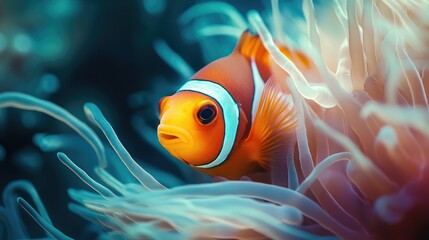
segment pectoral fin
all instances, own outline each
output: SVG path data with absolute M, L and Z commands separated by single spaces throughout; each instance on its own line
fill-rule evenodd
M 248 136 L 244 143 L 244 146 L 251 156 L 252 161 L 256 161 L 260 165 L 265 168 L 269 167 L 271 161 L 286 160 L 286 152 L 295 144 L 295 130 L 297 124 L 291 96 L 283 93 L 271 78 L 265 85 L 254 121 Z

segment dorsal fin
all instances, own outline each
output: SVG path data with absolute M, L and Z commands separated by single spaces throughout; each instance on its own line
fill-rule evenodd
M 247 30 L 242 33 L 242 34 L 239 40 L 235 49 L 235 51 L 237 51 L 244 56 L 249 59 L 253 58 L 258 59 L 262 59 L 268 63 L 269 54 L 268 52 L 263 45 L 262 41 L 258 35 L 250 33 L 250 32 L 251 31 Z M 277 44 L 283 54 L 289 58 L 293 56 L 292 52 L 288 47 L 283 45 Z
M 262 78 L 265 82 L 271 77 L 272 71 L 272 61 L 268 52 L 265 48 L 259 36 L 255 34 L 252 34 L 249 30 L 245 30 L 242 34 L 240 38 L 234 51 L 242 55 L 248 59 L 253 59 L 255 60 Z M 277 43 L 276 45 L 278 46 L 280 51 L 295 64 L 298 68 L 302 70 L 307 69 L 312 67 L 312 61 L 302 52 L 298 50 L 293 50 L 287 47 L 286 45 Z
M 286 160 L 286 153 L 295 142 L 296 119 L 291 96 L 282 92 L 271 78 L 265 85 L 255 119 L 250 131 L 248 138 L 244 141 L 243 146 L 250 153 L 252 160 L 257 162 L 261 166 L 265 167 L 269 166 L 270 161 Z

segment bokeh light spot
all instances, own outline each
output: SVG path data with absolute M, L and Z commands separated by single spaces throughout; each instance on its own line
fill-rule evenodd
M 32 48 L 32 42 L 31 38 L 28 35 L 21 33 L 15 36 L 13 40 L 13 47 L 16 51 L 20 53 L 25 54 L 30 52 Z
M 14 163 L 17 166 L 30 173 L 35 173 L 39 172 L 43 165 L 43 162 L 41 157 L 39 153 L 33 149 L 29 148 L 28 149 L 24 149 L 17 154 L 14 158 Z
M 146 11 L 150 14 L 157 15 L 161 13 L 165 10 L 166 6 L 166 1 L 164 0 L 143 0 L 143 5 Z
M 60 17 L 65 16 L 69 16 L 75 13 L 78 9 L 78 2 L 71 0 L 55 0 L 57 1 L 53 1 L 50 5 L 50 10 L 52 15 L 55 16 Z
M 59 88 L 60 84 L 58 77 L 52 74 L 48 73 L 49 74 L 44 74 L 41 78 L 41 80 L 40 85 L 43 92 L 52 93 L 56 92 Z

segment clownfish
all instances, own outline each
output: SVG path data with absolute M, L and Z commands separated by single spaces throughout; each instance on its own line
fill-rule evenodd
M 272 75 L 273 63 L 260 38 L 256 35 L 252 35 L 249 31 L 244 31 L 232 53 L 209 64 L 200 70 L 171 96 L 164 97 L 159 101 L 160 123 L 157 129 L 158 138 L 162 146 L 175 157 L 199 171 L 214 177 L 219 176 L 231 180 L 236 180 L 242 177 L 269 171 L 271 163 L 275 161 L 286 161 L 286 154 L 295 144 L 295 131 L 297 123 L 292 100 L 283 81 L 283 86 Z M 308 64 L 301 54 L 292 52 L 285 47 L 280 47 L 281 51 L 294 62 L 298 62 L 303 66 Z

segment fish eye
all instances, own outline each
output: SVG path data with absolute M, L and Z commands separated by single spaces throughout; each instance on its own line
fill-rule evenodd
M 206 104 L 208 105 L 203 105 L 198 112 L 198 119 L 202 124 L 206 125 L 212 123 L 215 118 L 217 114 L 217 110 L 215 106 L 210 104 Z

